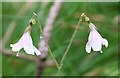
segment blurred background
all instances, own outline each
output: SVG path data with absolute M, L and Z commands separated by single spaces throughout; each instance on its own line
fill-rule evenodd
M 49 39 L 49 44 L 54 55 L 58 62 L 60 62 L 65 50 L 67 47 L 72 36 L 74 30 L 79 18 L 80 14 L 85 13 L 97 27 L 99 32 L 102 36 L 108 40 L 109 44 L 108 48 L 104 48 L 106 47 L 104 45 L 102 49 L 104 54 L 100 54 L 100 52 L 93 52 L 93 51 L 89 54 L 87 54 L 85 50 L 85 46 L 87 42 L 89 33 L 89 28 L 87 23 L 85 22 L 81 22 L 79 29 L 76 35 L 70 50 L 69 51 L 63 65 L 62 70 L 62 75 L 65 76 L 117 76 L 118 74 L 118 15 L 119 17 L 118 10 L 118 3 L 113 3 L 105 2 L 107 3 L 83 2 L 64 2 L 60 4 L 59 12 L 57 12 L 56 19 L 53 21 L 51 35 Z M 45 25 L 50 13 L 51 8 L 54 7 L 54 2 L 23 2 L 3 2 L 2 5 L 2 33 L 1 30 L 2 36 L 1 35 L 0 38 L 2 44 L 1 48 L 2 56 L 2 75 L 5 76 L 35 76 L 37 71 L 38 67 L 37 63 L 32 61 L 27 60 L 27 56 L 28 57 L 38 58 L 40 57 L 36 56 L 27 55 L 22 48 L 19 54 L 23 54 L 26 58 L 19 58 L 14 55 L 16 55 L 15 53 L 11 51 L 10 45 L 11 43 L 15 43 L 19 40 L 23 33 L 25 29 L 28 25 L 31 18 L 33 14 L 33 12 L 38 13 L 39 18 L 43 27 L 43 29 Z M 52 61 L 53 60 L 50 55 L 49 52 L 45 61 L 49 61 L 44 69 L 43 68 L 42 76 L 56 76 L 58 75 L 58 71 L 56 67 Z M 38 49 L 39 45 L 40 40 L 41 42 L 39 29 L 37 23 L 32 29 L 31 34 L 34 44 Z M 1 53 L 0 56 L 1 58 Z

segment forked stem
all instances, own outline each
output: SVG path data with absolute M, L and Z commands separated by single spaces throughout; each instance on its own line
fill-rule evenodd
M 66 56 L 68 53 L 73 41 L 75 36 L 77 32 L 79 27 L 77 26 L 79 26 L 81 21 L 82 21 L 82 18 L 84 14 L 85 13 L 81 14 L 81 15 L 77 24 L 74 31 L 71 39 L 66 50 L 65 51 L 65 52 L 60 62 L 60 63 L 59 65 L 53 54 L 44 36 L 43 31 L 41 26 L 40 21 L 37 15 L 38 14 L 33 13 L 36 17 L 36 19 L 38 23 L 42 37 L 43 37 L 43 41 L 44 40 L 50 54 L 53 59 L 53 61 L 54 61 L 56 66 L 58 69 L 58 74 L 60 78 L 61 74 L 61 69 Z

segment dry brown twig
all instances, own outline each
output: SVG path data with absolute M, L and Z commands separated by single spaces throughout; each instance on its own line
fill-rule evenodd
M 29 56 L 22 54 L 21 53 L 19 57 L 15 57 L 17 58 L 24 59 L 29 61 L 34 62 L 37 64 L 40 64 L 41 66 L 42 62 L 38 62 L 38 58 L 32 57 L 34 56 L 31 56 L 27 55 Z M 16 53 L 15 53 L 8 49 L 4 48 L 0 48 L 0 52 L 6 56 L 16 56 Z M 45 62 L 45 65 L 48 67 L 54 66 L 54 62 L 50 60 L 49 60 Z
M 60 9 L 61 3 L 62 2 L 57 2 L 61 0 L 55 0 L 55 2 L 52 7 L 51 6 L 50 13 L 49 14 L 46 22 L 43 30 L 43 33 L 47 42 L 49 42 L 51 34 L 51 32 L 53 27 L 53 23 L 54 23 Z M 43 39 L 40 41 L 39 47 L 40 51 L 44 53 L 48 52 L 48 50 L 45 43 Z M 42 57 L 42 56 L 45 57 L 43 55 L 39 56 Z M 46 55 L 45 54 L 45 56 L 46 56 Z
M 16 53 L 15 53 L 10 50 L 4 48 L 0 48 L 0 50 L 2 53 L 3 54 L 7 56 L 16 56 Z M 35 62 L 36 58 L 34 58 L 31 56 L 27 57 L 27 56 L 23 54 L 19 54 L 21 55 L 17 58 L 25 59 L 29 61 Z

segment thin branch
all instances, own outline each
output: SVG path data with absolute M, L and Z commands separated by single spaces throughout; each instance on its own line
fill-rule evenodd
M 15 53 L 10 50 L 4 48 L 0 48 L 0 52 L 2 52 L 2 54 L 9 56 L 16 56 L 16 53 Z M 29 57 L 23 54 L 20 54 L 20 56 L 16 58 L 18 58 L 25 59 L 30 61 L 35 62 L 36 58 L 31 56 L 29 56 Z
M 33 62 L 34 62 L 39 65 L 42 65 L 42 61 L 39 61 L 38 63 L 38 58 L 31 56 L 27 56 L 23 54 L 19 54 L 21 55 L 19 57 L 15 57 L 17 58 L 23 59 L 26 60 Z M 14 57 L 17 55 L 15 53 L 10 50 L 9 50 L 5 48 L 4 49 L 0 48 L 0 51 L 3 55 L 8 56 L 14 56 Z M 54 62 L 50 60 L 49 60 L 45 62 L 45 65 L 48 67 L 55 66 Z
M 51 32 L 53 28 L 53 23 L 54 23 L 57 16 L 59 12 L 61 6 L 61 2 L 58 2 L 58 0 L 55 0 L 55 2 L 52 7 L 51 6 L 50 13 L 49 14 L 46 22 L 43 30 L 43 34 L 47 42 L 49 42 L 51 34 Z M 46 53 L 44 52 L 48 52 L 48 49 L 43 39 L 42 39 L 39 45 L 40 49 L 40 51 Z M 60 1 L 61 0 L 59 0 L 59 1 Z

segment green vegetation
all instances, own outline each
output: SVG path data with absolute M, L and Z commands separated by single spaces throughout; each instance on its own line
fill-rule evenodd
M 71 38 L 72 34 L 74 30 L 74 26 L 77 24 L 80 14 L 84 12 L 91 20 L 96 26 L 101 35 L 106 38 L 109 42 L 109 45 L 107 49 L 103 45 L 103 55 L 98 52 L 93 52 L 93 51 L 89 54 L 86 53 L 85 48 L 86 43 L 87 43 L 89 32 L 88 24 L 84 22 L 82 22 L 80 28 L 77 33 L 74 40 L 70 50 L 64 62 L 64 64 L 62 70 L 62 75 L 65 76 L 69 76 L 67 75 L 74 76 L 90 76 L 88 75 L 97 76 L 117 76 L 118 74 L 118 27 L 117 22 L 115 19 L 116 16 L 118 16 L 118 3 L 95 3 L 69 2 L 63 2 L 62 5 L 58 15 L 54 23 L 54 24 L 51 37 L 49 44 L 51 48 L 54 55 L 59 63 L 67 46 Z M 6 3 L 2 3 L 2 36 L 0 39 L 4 37 L 5 34 L 8 29 L 8 27 L 13 20 L 15 20 L 16 24 L 16 26 L 13 31 L 13 32 L 10 36 L 10 38 L 5 45 L 5 48 L 11 50 L 9 44 L 17 42 L 22 35 L 25 29 L 28 25 L 31 18 L 34 12 L 38 13 L 39 12 L 43 12 L 43 14 L 39 16 L 42 26 L 44 27 L 50 8 L 53 4 L 52 2 L 48 3 L 47 7 L 43 7 L 41 3 L 34 3 L 30 6 L 27 6 L 23 8 L 30 7 L 22 16 L 18 16 L 18 14 L 17 14 L 21 8 L 21 7 L 25 5 L 26 4 L 22 2 L 18 3 L 12 2 L 9 3 L 5 2 Z M 20 59 L 14 56 L 8 56 L 2 55 L 2 74 L 5 76 L 34 76 L 36 72 L 37 66 L 35 63 L 22 59 Z M 40 31 L 39 33 L 38 23 L 33 28 L 31 33 L 33 40 L 35 46 L 38 47 Z M 46 67 L 43 74 L 45 76 L 54 76 L 58 75 L 58 71 L 56 67 L 52 66 L 53 67 Z M 48 56 L 47 60 L 52 60 L 52 59 L 49 53 Z M 28 55 L 27 54 L 22 52 L 23 50 L 19 52 L 22 54 Z

